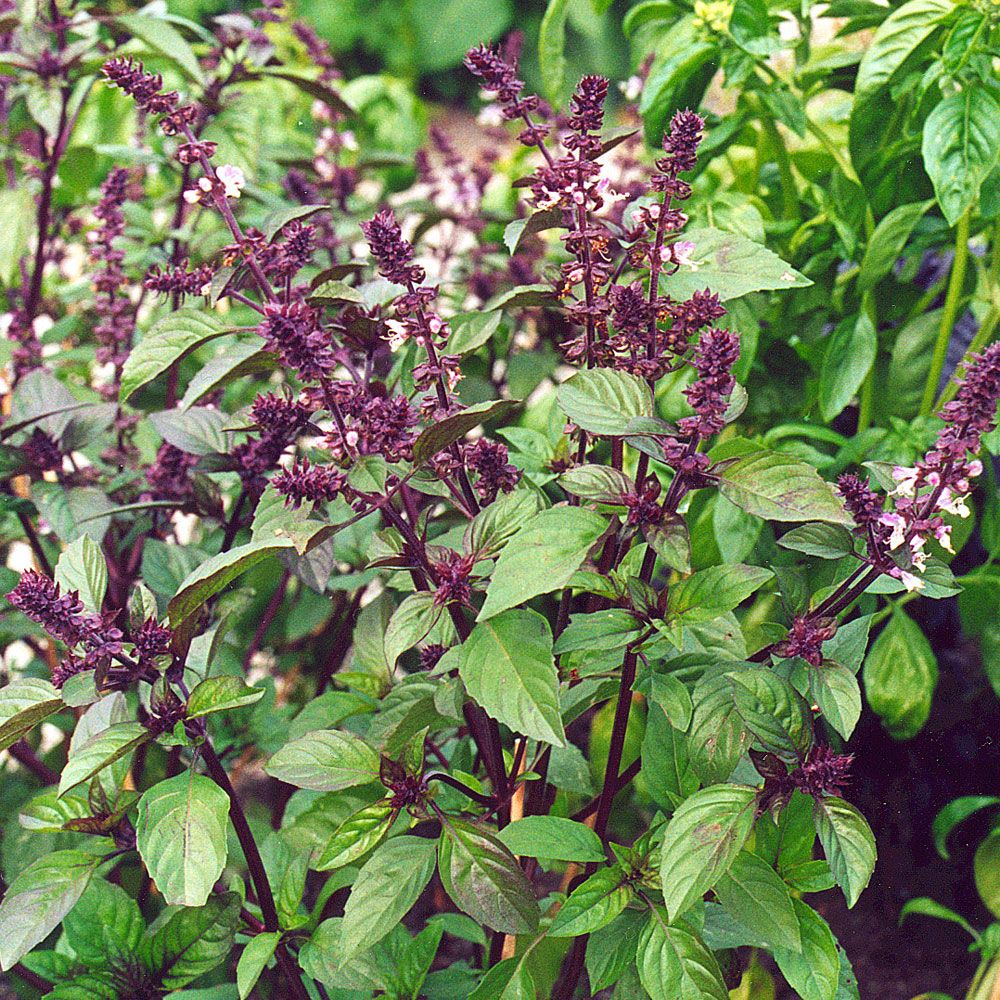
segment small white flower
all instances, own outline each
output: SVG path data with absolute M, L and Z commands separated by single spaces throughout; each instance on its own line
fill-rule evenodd
M 908 592 L 919 591 L 925 588 L 925 581 L 918 576 L 906 571 L 900 571 L 899 578 Z
M 971 512 L 966 503 L 966 497 L 961 494 L 954 494 L 946 487 L 942 491 L 937 503 L 938 509 L 962 518 L 969 517 Z
M 482 126 L 488 128 L 495 128 L 503 125 L 505 119 L 499 106 L 491 103 L 484 106 L 477 115 L 477 123 Z
M 631 102 L 637 100 L 641 94 L 643 87 L 643 80 L 639 75 L 634 75 L 619 84 L 619 87 L 625 99 Z
M 892 478 L 897 482 L 897 487 L 893 492 L 897 495 L 910 494 L 915 492 L 917 488 L 918 470 L 914 467 L 897 466 L 892 469 Z
M 889 541 L 890 549 L 895 549 L 902 545 L 905 540 L 905 533 L 906 524 L 905 520 L 901 515 L 894 513 L 884 513 L 880 519 L 881 523 L 889 526 L 893 529 Z
M 353 152 L 359 150 L 359 145 L 354 133 L 350 130 L 346 130 L 340 134 L 341 145 L 343 149 Z
M 935 536 L 937 540 L 945 550 L 953 554 L 955 550 L 953 549 L 951 541 L 951 533 L 952 529 L 950 525 L 943 524 L 935 528 Z
M 692 271 L 696 271 L 699 266 L 692 258 L 696 245 L 690 241 L 679 241 L 661 248 L 661 257 L 665 263 L 669 262 L 679 267 L 686 266 Z
M 201 191 L 197 188 L 190 188 L 185 190 L 183 194 L 184 201 L 188 204 L 195 204 L 201 201 Z
M 398 320 L 392 319 L 386 321 L 386 326 L 389 331 L 389 336 L 386 338 L 390 346 L 390 351 L 396 351 L 408 338 L 408 330 L 406 325 Z
M 224 193 L 227 198 L 240 198 L 241 192 L 246 182 L 243 171 L 238 167 L 226 164 L 217 168 L 216 175 L 224 188 Z

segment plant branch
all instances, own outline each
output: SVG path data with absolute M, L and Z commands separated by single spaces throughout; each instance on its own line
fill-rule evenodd
M 920 407 L 920 415 L 925 416 L 930 415 L 936 397 L 963 291 L 969 251 L 970 212 L 968 208 L 959 219 L 956 228 L 953 260 L 944 307 L 942 313 L 937 337 Z

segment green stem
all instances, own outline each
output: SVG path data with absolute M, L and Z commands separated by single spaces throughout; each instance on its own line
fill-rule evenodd
M 772 149 L 780 177 L 782 200 L 782 217 L 786 219 L 796 218 L 798 211 L 798 192 L 786 143 L 775 121 L 766 111 L 760 101 L 754 100 L 751 105 L 758 115 L 762 127 Z
M 920 415 L 928 416 L 932 411 L 954 324 L 961 300 L 968 259 L 968 245 L 970 226 L 970 212 L 968 208 L 959 219 L 956 227 L 955 244 L 955 255 L 951 270 L 946 299 L 942 314 L 938 333 L 921 403 Z
M 862 384 L 860 393 L 858 419 L 856 433 L 860 433 L 871 426 L 874 406 L 874 391 L 877 362 L 877 347 L 876 354 Z M 878 325 L 875 301 L 873 294 L 869 291 L 863 294 L 861 306 L 863 311 L 867 314 L 877 338 Z
M 1000 219 L 994 225 L 990 265 L 986 275 L 987 297 L 991 305 L 965 355 L 963 361 L 968 361 L 970 356 L 982 350 L 992 339 L 1000 322 Z M 957 383 L 952 379 L 944 388 L 935 405 L 935 411 L 939 409 L 953 398 L 958 388 Z

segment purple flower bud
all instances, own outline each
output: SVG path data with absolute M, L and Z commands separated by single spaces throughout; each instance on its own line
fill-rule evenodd
M 493 442 L 481 438 L 466 446 L 464 453 L 465 463 L 470 470 L 477 473 L 479 478 L 475 485 L 476 493 L 485 504 L 493 503 L 499 492 L 510 493 L 520 480 L 520 471 L 508 461 L 508 448 L 499 442 Z
M 415 254 L 412 245 L 403 238 L 399 224 L 391 208 L 379 212 L 369 221 L 361 223 L 361 228 L 369 244 L 372 253 L 379 262 L 379 273 L 388 280 L 400 285 L 412 285 L 421 283 L 425 276 L 422 268 L 409 264 Z
M 293 465 L 290 469 L 283 469 L 274 476 L 271 481 L 276 491 L 285 496 L 285 505 L 298 509 L 305 500 L 317 503 L 333 500 L 343 492 L 347 478 L 346 473 L 332 466 L 310 466 L 307 459 Z

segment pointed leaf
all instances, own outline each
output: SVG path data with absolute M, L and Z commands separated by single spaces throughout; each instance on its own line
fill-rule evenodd
M 361 950 L 372 946 L 399 923 L 417 901 L 433 874 L 436 856 L 434 840 L 400 835 L 388 841 L 378 849 L 360 870 L 345 907 L 339 947 L 341 959 L 346 960 Z
M 292 741 L 272 756 L 265 767 L 266 772 L 272 776 L 295 786 L 316 791 L 335 791 L 370 782 L 376 779 L 379 773 L 378 755 L 359 737 L 351 733 L 334 730 L 318 730 Z
M 229 802 L 228 795 L 210 779 L 189 771 L 158 783 L 145 792 L 139 801 L 136 829 L 138 851 L 152 879 L 169 905 L 204 906 L 226 863 Z
M 552 650 L 552 635 L 547 619 L 531 610 L 512 610 L 478 623 L 460 649 L 459 674 L 470 696 L 492 717 L 519 733 L 559 746 L 566 744 L 558 696 L 558 678 Z
M 832 873 L 843 891 L 849 908 L 853 907 L 872 876 L 876 861 L 876 846 L 874 836 L 867 822 L 858 809 L 843 799 L 835 796 L 828 796 L 815 802 L 814 811 L 815 826 Z
M 539 918 L 538 906 L 531 886 L 513 855 L 495 836 L 455 816 L 442 823 L 442 831 L 438 846 L 438 864 L 442 885 L 455 904 L 464 912 L 494 930 L 510 934 L 534 934 Z
M 662 845 L 661 872 L 664 901 L 670 919 L 674 920 L 711 889 L 727 871 L 749 836 L 754 820 L 755 789 L 736 785 L 716 785 L 694 793 L 677 809 L 666 828 Z

